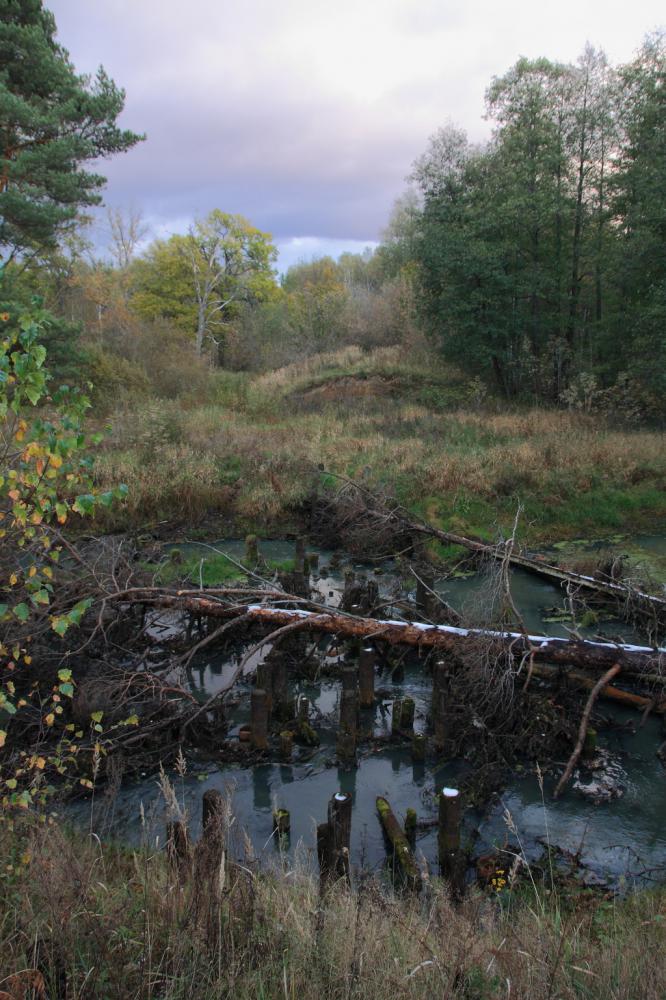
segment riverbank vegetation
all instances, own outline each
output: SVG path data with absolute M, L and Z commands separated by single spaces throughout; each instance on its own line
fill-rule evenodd
M 3 968 L 0 986 L 12 996 L 25 996 L 35 974 L 45 989 L 36 996 L 202 998 L 224 995 L 253 1000 L 257 997 L 352 998 L 379 1000 L 440 995 L 470 1000 L 585 998 L 592 1000 L 661 1000 L 666 972 L 663 944 L 666 898 L 661 889 L 623 899 L 613 899 L 591 889 L 585 892 L 516 874 L 517 860 L 508 855 L 506 869 L 486 891 L 473 890 L 460 907 L 452 903 L 445 887 L 432 877 L 423 897 L 390 895 L 374 877 L 361 874 L 352 893 L 341 883 L 320 900 L 318 883 L 308 871 L 306 855 L 296 864 L 258 873 L 257 862 L 248 857 L 240 868 L 228 863 L 225 872 L 202 873 L 181 885 L 155 843 L 133 850 L 99 843 L 96 838 L 70 835 L 53 825 L 18 830 L 6 848 L 0 901 Z

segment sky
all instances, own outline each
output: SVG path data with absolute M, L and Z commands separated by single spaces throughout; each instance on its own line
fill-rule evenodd
M 360 250 L 379 241 L 396 198 L 404 191 L 412 163 L 425 149 L 429 135 L 449 120 L 465 128 L 474 142 L 488 137 L 491 126 L 484 118 L 484 93 L 493 76 L 504 74 L 521 55 L 575 62 L 587 41 L 603 49 L 614 63 L 630 60 L 645 35 L 666 23 L 662 2 L 651 0 L 561 0 L 556 4 L 521 0 L 241 0 L 45 0 L 57 20 L 59 38 L 80 73 L 94 73 L 100 63 L 127 95 L 121 124 L 147 135 L 147 140 L 126 154 L 105 161 L 101 170 L 109 178 L 104 198 L 110 207 L 140 209 L 153 237 L 186 231 L 190 222 L 215 208 L 242 215 L 273 236 L 279 250 L 279 268 L 320 255 Z M 103 223 L 99 223 L 96 240 L 104 242 Z

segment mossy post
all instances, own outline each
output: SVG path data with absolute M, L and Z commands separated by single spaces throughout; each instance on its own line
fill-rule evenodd
M 350 852 L 352 805 L 352 797 L 350 793 L 337 792 L 330 800 L 328 807 L 328 825 L 330 829 L 331 861 L 331 870 L 335 879 L 344 879 L 350 885 Z
M 254 568 L 258 565 L 260 560 L 257 535 L 251 534 L 245 538 L 245 564 L 250 568 Z
M 597 730 L 588 726 L 585 736 L 582 753 L 583 758 L 590 758 L 594 756 L 597 748 Z
M 280 733 L 280 757 L 286 762 L 291 761 L 292 757 L 294 736 L 292 732 L 287 730 L 285 730 Z
M 438 846 L 438 855 L 441 876 L 449 881 L 453 895 L 459 898 L 462 894 L 464 878 L 464 870 L 462 853 L 460 849 L 460 833 L 462 814 L 462 798 L 458 789 L 444 787 L 441 791 L 439 797 Z
M 265 690 L 258 688 L 254 688 L 251 693 L 251 739 L 252 745 L 255 750 L 265 750 L 268 746 L 268 696 Z
M 290 815 L 289 811 L 283 808 L 276 808 L 273 813 L 273 825 L 278 841 L 282 838 L 287 837 L 290 832 Z
M 360 707 L 363 709 L 369 709 L 373 707 L 375 696 L 375 655 L 374 648 L 370 646 L 366 646 L 361 649 L 359 660 L 359 666 L 358 670 L 359 680 Z
M 406 834 L 395 816 L 387 799 L 383 797 L 377 797 L 376 802 L 377 811 L 385 834 L 392 847 L 394 861 L 397 862 L 406 883 L 409 888 L 416 891 L 421 888 L 421 874 L 410 847 Z
M 405 819 L 404 828 L 406 837 L 413 851 L 416 839 L 417 819 L 417 815 L 416 810 L 412 808 L 408 808 L 405 815 Z
M 412 697 L 406 696 L 402 701 L 400 716 L 400 728 L 403 734 L 408 734 L 413 731 L 414 718 L 415 712 L 415 703 Z
M 299 722 L 309 722 L 309 712 L 310 704 L 309 699 L 304 695 L 300 694 L 296 700 L 296 716 Z
M 427 744 L 427 737 L 422 733 L 414 732 L 412 738 L 412 758 L 413 762 L 421 763 L 425 760 Z

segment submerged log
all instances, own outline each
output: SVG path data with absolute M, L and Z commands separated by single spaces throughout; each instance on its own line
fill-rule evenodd
M 418 891 L 421 886 L 421 874 L 409 844 L 406 834 L 395 816 L 387 799 L 381 796 L 376 798 L 376 807 L 384 831 L 393 849 L 393 855 L 399 866 L 409 888 Z

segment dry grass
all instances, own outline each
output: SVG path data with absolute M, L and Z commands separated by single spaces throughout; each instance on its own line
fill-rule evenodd
M 211 508 L 223 508 L 256 526 L 269 525 L 303 500 L 312 487 L 314 470 L 321 464 L 332 471 L 352 476 L 363 473 L 366 482 L 394 492 L 411 508 L 437 508 L 441 523 L 491 534 L 511 519 L 517 500 L 524 504 L 530 540 L 550 540 L 587 532 L 633 530 L 640 518 L 655 518 L 666 510 L 666 444 L 663 434 L 641 430 L 617 430 L 586 414 L 534 408 L 510 413 L 446 406 L 446 386 L 443 381 L 429 404 L 433 389 L 420 390 L 411 359 L 412 387 L 375 397 L 333 399 L 316 407 L 298 408 L 296 389 L 317 376 L 337 378 L 340 371 L 384 371 L 390 366 L 409 371 L 396 348 L 385 348 L 368 355 L 350 348 L 260 377 L 223 403 L 182 409 L 175 403 L 156 401 L 144 407 L 120 410 L 111 421 L 114 433 L 97 464 L 100 483 L 127 482 L 131 490 L 130 517 L 195 517 Z M 431 378 L 433 369 L 421 362 L 421 379 Z
M 101 845 L 97 840 L 68 836 L 57 826 L 27 830 L 11 839 L 2 879 L 1 916 L 3 976 L 36 967 L 45 975 L 49 996 L 72 998 L 204 998 L 222 996 L 311 1000 L 382 1000 L 436 996 L 470 1000 L 586 998 L 593 1000 L 661 1000 L 666 979 L 666 952 L 663 947 L 666 894 L 662 891 L 616 901 L 581 892 L 566 899 L 525 885 L 503 890 L 500 897 L 473 889 L 461 906 L 453 906 L 444 885 L 431 878 L 422 897 L 398 897 L 376 879 L 360 878 L 353 894 L 339 886 L 321 903 L 317 883 L 302 863 L 278 873 L 259 873 L 251 859 L 241 871 L 227 867 L 223 881 L 199 865 L 197 878 L 181 884 L 155 846 L 132 852 Z

